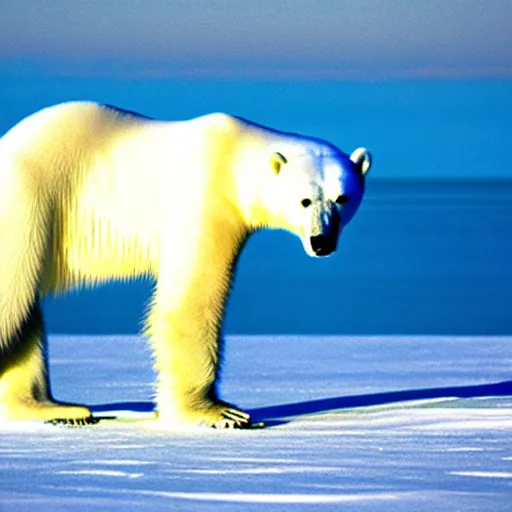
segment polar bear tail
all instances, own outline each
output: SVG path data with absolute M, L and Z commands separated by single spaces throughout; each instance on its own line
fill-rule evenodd
M 27 170 L 25 165 L 18 162 L 13 158 L 0 155 L 0 354 L 4 353 L 20 343 L 21 339 L 27 334 L 27 330 L 38 329 L 42 327 L 42 318 L 40 314 L 35 314 L 39 309 L 38 301 L 39 289 L 48 239 L 48 234 L 51 216 L 44 197 L 40 196 L 34 174 Z

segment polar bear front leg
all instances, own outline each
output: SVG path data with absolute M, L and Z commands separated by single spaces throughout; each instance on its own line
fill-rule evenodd
M 8 345 L 0 347 L 0 419 L 15 420 L 30 420 L 72 424 L 79 425 L 93 422 L 91 412 L 87 407 L 73 404 L 60 403 L 53 400 L 49 386 L 46 346 L 41 309 L 37 300 L 31 309 L 27 318 L 21 325 L 18 333 L 12 335 Z
M 220 343 L 220 323 L 223 312 L 203 295 L 198 296 L 197 290 L 193 293 L 183 293 L 181 307 L 173 308 L 173 301 L 165 300 L 164 294 L 157 292 L 153 301 L 153 306 L 148 319 L 147 333 L 150 338 L 154 353 L 154 366 L 158 373 L 157 388 L 157 401 L 158 421 L 167 428 L 179 428 L 195 425 L 206 425 L 216 428 L 249 428 L 251 424 L 249 415 L 236 407 L 220 400 L 217 395 L 216 385 L 220 367 L 221 348 Z

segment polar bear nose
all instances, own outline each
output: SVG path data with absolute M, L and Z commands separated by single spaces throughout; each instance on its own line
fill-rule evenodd
M 336 250 L 337 244 L 337 235 L 333 234 L 322 235 L 324 234 L 310 237 L 311 247 L 314 252 L 316 256 L 324 256 L 328 255 L 332 253 Z

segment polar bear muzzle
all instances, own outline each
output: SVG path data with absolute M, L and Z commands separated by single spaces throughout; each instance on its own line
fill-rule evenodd
M 334 252 L 337 247 L 337 243 L 340 231 L 340 216 L 337 208 L 330 200 L 325 203 L 317 202 L 312 209 L 312 228 L 309 240 L 313 252 L 315 256 L 326 256 Z

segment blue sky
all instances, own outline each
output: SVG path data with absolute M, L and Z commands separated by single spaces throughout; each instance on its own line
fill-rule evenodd
M 82 75 L 129 74 L 145 76 L 246 77 L 358 79 L 432 77 L 510 78 L 512 74 L 512 2 L 505 0 L 267 0 L 254 1 L 234 0 L 130 0 L 55 0 L 49 1 L 18 0 L 3 3 L 0 24 L 0 59 L 36 61 L 41 65 L 49 65 L 53 72 Z

